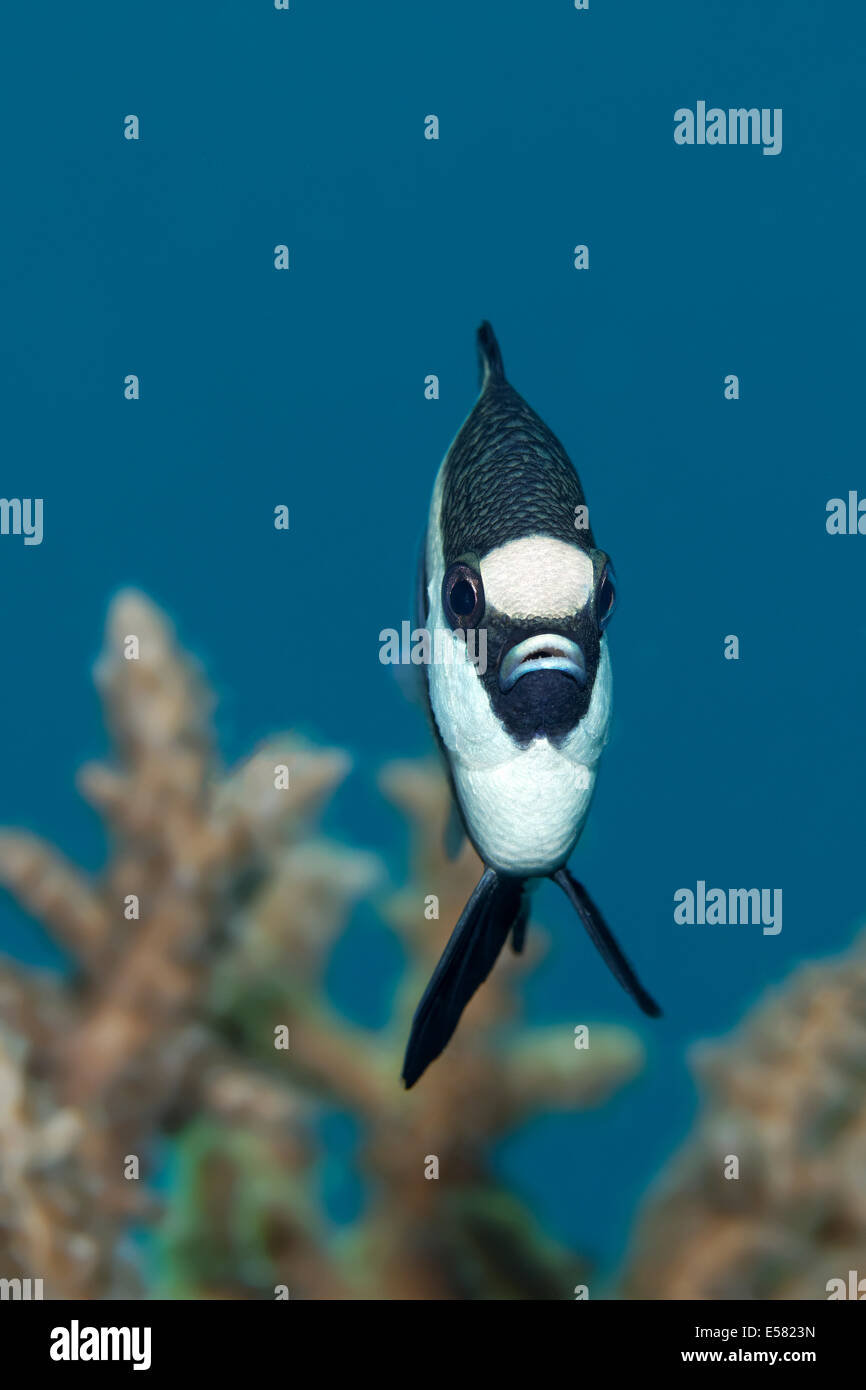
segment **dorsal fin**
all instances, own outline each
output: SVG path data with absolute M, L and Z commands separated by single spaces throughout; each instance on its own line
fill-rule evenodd
M 491 324 L 486 319 L 480 326 L 477 332 L 477 340 L 480 374 L 480 390 L 485 389 L 489 383 L 505 382 L 505 373 L 500 348 Z

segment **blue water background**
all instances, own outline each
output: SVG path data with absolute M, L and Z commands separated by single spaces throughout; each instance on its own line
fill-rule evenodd
M 374 791 L 378 765 L 431 747 L 422 717 L 378 658 L 378 632 L 408 616 L 415 557 L 436 466 L 475 397 L 474 327 L 485 316 L 495 324 L 511 380 L 562 439 L 582 475 L 598 540 L 615 558 L 621 603 L 611 631 L 617 710 L 590 823 L 574 862 L 667 1011 L 663 1023 L 644 1023 L 604 969 L 552 885 L 538 899 L 554 952 L 526 990 L 530 1020 L 619 1021 L 638 1027 L 649 1049 L 644 1077 L 594 1114 L 540 1120 L 502 1147 L 498 1163 L 556 1236 L 611 1261 L 623 1244 L 637 1199 L 688 1127 L 696 1102 L 683 1055 L 691 1040 L 722 1033 L 799 960 L 844 948 L 862 916 L 866 537 L 826 535 L 826 500 L 866 486 L 862 440 L 864 147 L 862 113 L 863 10 L 791 0 L 592 4 L 440 0 L 434 5 L 298 0 L 283 14 L 265 0 L 151 0 L 147 5 L 34 3 L 5 16 L 0 98 L 3 138 L 2 302 L 3 496 L 45 498 L 45 543 L 2 537 L 4 713 L 0 735 L 0 822 L 37 829 L 90 869 L 102 860 L 101 826 L 74 791 L 74 770 L 106 744 L 89 674 L 109 596 L 132 583 L 167 608 L 219 689 L 218 729 L 228 762 L 287 725 L 352 750 L 357 767 L 328 822 L 332 832 L 385 853 L 398 873 L 404 830 Z M 673 112 L 698 102 L 784 108 L 784 152 L 674 145 Z M 784 930 L 674 925 L 673 892 L 696 884 L 784 889 Z M 334 975 L 356 1015 L 378 1012 L 383 981 L 363 923 L 356 938 L 357 967 Z M 3 900 L 0 925 L 8 950 L 33 962 L 57 961 L 37 926 Z M 141 401 L 123 400 L 125 374 L 141 376 Z M 273 270 L 275 244 L 291 247 L 291 271 Z M 126 114 L 141 117 L 141 141 L 122 139 Z M 575 244 L 590 246 L 590 271 L 573 270 Z M 722 659 L 726 634 L 740 636 L 740 661 Z M 291 510 L 289 533 L 271 527 L 277 503 Z M 741 400 L 723 399 L 726 374 L 740 376 Z M 428 113 L 442 122 L 439 142 L 422 139 Z M 440 376 L 441 399 L 424 400 L 426 374 Z

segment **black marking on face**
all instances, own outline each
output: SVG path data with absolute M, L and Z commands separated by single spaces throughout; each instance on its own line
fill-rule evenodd
M 588 712 L 600 657 L 601 636 L 592 600 L 583 611 L 567 619 L 535 618 L 520 622 L 489 607 L 484 623 L 487 634 L 487 670 L 479 675 L 493 710 L 518 746 L 527 747 L 535 738 L 546 737 L 555 745 L 561 743 Z M 524 675 L 507 691 L 502 692 L 499 682 L 499 669 L 503 656 L 512 647 L 528 638 L 542 634 L 558 634 L 576 642 L 583 654 L 587 677 L 583 685 L 558 670 L 532 671 Z
M 454 442 L 444 464 L 440 524 L 446 568 L 468 552 L 483 555 L 510 540 L 538 533 L 569 542 L 588 552 L 595 547 L 591 528 L 575 528 L 575 509 L 586 505 L 580 481 L 563 447 L 541 419 L 507 382 L 491 378 Z

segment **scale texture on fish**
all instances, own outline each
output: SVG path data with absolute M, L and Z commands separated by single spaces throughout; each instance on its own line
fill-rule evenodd
M 514 950 L 522 949 L 533 880 L 550 877 L 562 888 L 613 974 L 649 1016 L 661 1011 L 641 985 L 590 896 L 565 866 L 585 823 L 611 716 L 611 669 L 606 631 L 615 607 L 615 578 L 609 557 L 595 545 L 579 477 L 559 441 L 507 381 L 494 330 L 485 322 L 477 332 L 482 383 L 479 398 L 442 463 L 434 488 L 417 586 L 417 624 L 446 639 L 425 667 L 430 710 L 456 803 L 449 838 L 453 849 L 467 834 L 486 867 L 456 926 L 416 1012 L 404 1061 L 403 1080 L 410 1087 L 447 1045 L 470 998 L 488 975 L 510 933 Z

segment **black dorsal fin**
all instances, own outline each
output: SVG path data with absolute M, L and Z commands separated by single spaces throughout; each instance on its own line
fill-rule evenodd
M 489 321 L 484 320 L 477 331 L 477 340 L 480 374 L 480 389 L 485 389 L 489 383 L 505 382 L 505 372 L 500 348 L 493 329 Z

